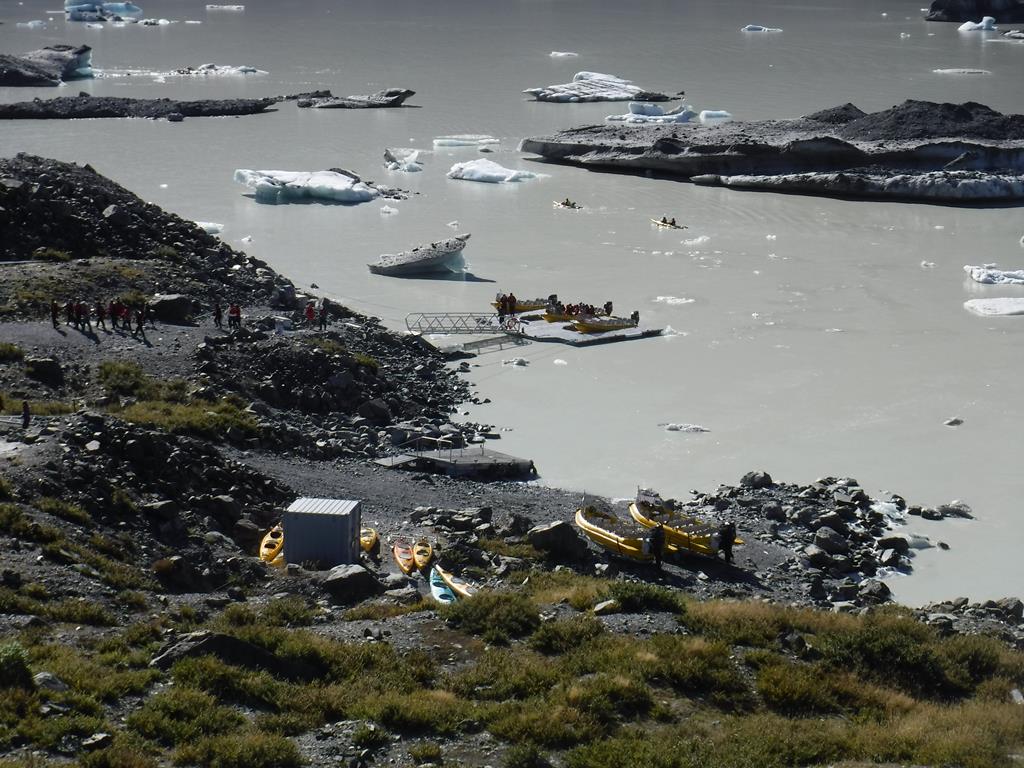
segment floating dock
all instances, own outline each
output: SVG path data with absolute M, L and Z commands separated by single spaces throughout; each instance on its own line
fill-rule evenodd
M 399 455 L 373 460 L 376 464 L 390 468 L 449 475 L 455 477 L 475 477 L 481 479 L 495 479 L 509 477 L 523 477 L 535 472 L 532 460 L 518 458 L 477 445 L 472 447 L 421 451 L 408 451 Z
M 582 333 L 576 330 L 571 323 L 549 323 L 543 319 L 531 320 L 520 318 L 520 334 L 524 337 L 536 342 L 554 342 L 580 347 L 652 337 L 661 335 L 664 329 L 658 328 L 637 327 L 594 333 Z

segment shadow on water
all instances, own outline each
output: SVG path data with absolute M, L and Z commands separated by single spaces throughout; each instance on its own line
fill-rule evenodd
M 406 280 L 447 281 L 478 283 L 493 283 L 497 281 L 481 277 L 469 272 L 446 272 L 444 273 L 427 273 L 404 275 L 387 275 L 391 277 Z

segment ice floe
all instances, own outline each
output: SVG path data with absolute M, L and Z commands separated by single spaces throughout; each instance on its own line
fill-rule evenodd
M 709 429 L 697 424 L 681 423 L 667 423 L 665 424 L 660 424 L 666 431 L 690 433 L 703 433 L 710 432 Z
M 553 51 L 548 55 L 552 58 L 570 58 L 577 57 L 580 55 L 576 52 L 568 51 Z
M 575 74 L 571 83 L 526 89 L 522 92 L 532 96 L 538 101 L 565 102 L 628 101 L 634 100 L 645 101 L 666 101 L 670 98 L 665 94 L 645 91 L 628 80 L 609 74 L 586 71 L 582 71 Z
M 743 27 L 739 31 L 753 33 L 779 33 L 783 32 L 783 29 L 779 28 L 766 27 L 755 24 L 749 24 Z
M 699 114 L 699 118 L 702 123 L 709 124 L 714 124 L 727 122 L 732 120 L 732 114 L 724 110 L 702 110 Z
M 563 359 L 557 358 L 552 361 L 554 365 L 561 366 L 567 366 L 568 362 Z
M 1004 270 L 996 269 L 988 265 L 980 266 L 964 265 L 964 271 L 976 282 L 986 284 L 997 284 L 1024 285 L 1024 269 L 1020 270 Z
M 433 146 L 438 147 L 484 146 L 500 143 L 500 140 L 492 136 L 480 134 L 458 134 L 438 137 L 433 139 Z
M 604 118 L 608 122 L 647 123 L 685 123 L 697 117 L 698 113 L 687 103 L 667 111 L 658 105 L 640 102 L 630 102 L 628 107 L 629 111 L 622 115 L 610 115 Z
M 230 76 L 259 75 L 267 75 L 266 71 L 245 65 L 239 66 L 221 65 L 213 63 L 206 63 L 195 67 L 189 66 L 161 74 L 168 77 L 207 77 Z
M 932 72 L 936 74 L 955 75 L 989 75 L 993 74 L 990 70 L 969 68 L 946 68 L 944 69 L 933 69 Z
M 506 168 L 490 160 L 484 159 L 478 159 L 453 165 L 447 175 L 451 179 L 474 181 L 488 183 L 496 183 L 517 182 L 541 177 L 544 175 L 531 172 Z
M 399 212 L 397 208 L 391 206 L 385 205 L 380 208 L 380 215 L 391 215 L 396 214 Z
M 924 260 L 920 262 L 920 267 L 924 269 L 930 269 L 935 267 L 937 263 Z
M 983 316 L 1009 316 L 1024 315 L 1024 297 L 1003 297 L 1001 298 L 974 299 L 964 302 L 964 308 L 975 314 Z
M 683 305 L 693 303 L 697 300 L 691 298 L 671 296 L 657 296 L 653 301 L 657 303 L 664 303 L 670 305 Z
M 26 22 L 16 22 L 16 28 L 25 29 L 40 29 L 45 27 L 46 22 L 42 20 L 33 20 Z
M 680 241 L 682 245 L 690 247 L 700 246 L 707 243 L 711 240 L 710 236 L 705 235 L 701 235 L 697 237 Z
M 245 10 L 245 5 L 240 5 L 206 4 L 206 11 L 222 11 L 241 12 Z
M 409 173 L 423 171 L 423 163 L 419 160 L 420 150 L 399 150 L 385 149 L 384 154 L 384 165 L 387 170 L 404 172 Z
M 994 17 L 988 16 L 984 16 L 980 22 L 974 22 L 968 21 L 959 26 L 957 30 L 961 32 L 976 31 L 994 31 L 997 29 Z
M 524 367 L 528 365 L 529 361 L 521 357 L 506 359 L 502 360 L 502 365 L 505 366 Z
M 293 202 L 310 199 L 352 204 L 366 202 L 378 197 L 379 191 L 364 182 L 357 176 L 333 171 L 289 171 L 237 169 L 234 174 L 234 181 L 243 184 L 253 191 L 258 202 L 275 204 Z
M 195 221 L 194 223 L 208 234 L 218 234 L 223 231 L 225 224 L 213 222 Z

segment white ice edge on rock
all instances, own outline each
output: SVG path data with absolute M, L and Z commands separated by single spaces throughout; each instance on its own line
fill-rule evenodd
M 478 159 L 454 164 L 446 176 L 451 179 L 472 181 L 488 183 L 502 183 L 517 182 L 546 176 L 532 172 L 506 168 L 490 160 L 484 159 Z
M 620 115 L 610 115 L 605 117 L 605 122 L 650 123 L 658 123 L 662 124 L 675 123 L 686 123 L 699 116 L 689 104 L 683 104 L 673 109 L 667 111 L 655 104 L 640 102 L 628 102 L 628 113 Z
M 1024 285 L 1024 270 L 1001 270 L 989 265 L 979 266 L 965 265 L 964 270 L 975 282 L 986 284 L 1015 285 Z
M 332 171 L 290 171 L 237 169 L 234 174 L 234 180 L 245 185 L 254 192 L 257 201 L 267 203 L 286 203 L 303 199 L 319 199 L 350 204 L 366 202 L 378 197 L 379 192 L 365 183 L 350 176 Z
M 975 314 L 986 317 L 1005 316 L 1015 316 L 1024 315 L 1024 297 L 1002 297 L 1000 298 L 974 299 L 966 301 L 963 305 L 965 309 Z

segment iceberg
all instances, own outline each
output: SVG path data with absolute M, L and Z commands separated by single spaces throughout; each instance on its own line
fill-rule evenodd
M 297 202 L 305 200 L 313 200 L 347 204 L 357 204 L 375 199 L 380 194 L 377 189 L 367 184 L 354 174 L 332 170 L 311 172 L 237 169 L 234 174 L 234 180 L 254 191 L 257 202 L 272 204 Z
M 758 33 L 780 33 L 784 31 L 780 28 L 774 28 L 753 24 L 749 24 L 741 28 L 741 32 Z
M 965 265 L 964 270 L 975 282 L 986 284 L 1015 285 L 1024 285 L 1024 270 L 1008 271 L 1001 270 L 988 266 L 979 266 Z
M 732 114 L 724 110 L 702 110 L 699 114 L 699 118 L 702 123 L 709 124 L 721 123 L 730 121 L 732 118 Z
M 983 316 L 1009 316 L 1024 315 L 1024 297 L 1004 298 L 974 299 L 964 302 L 964 308 L 975 314 Z
M 577 57 L 580 55 L 576 52 L 566 51 L 553 51 L 548 55 L 552 58 L 566 58 Z
M 423 170 L 422 164 L 419 160 L 419 150 L 410 150 L 403 154 L 396 150 L 385 149 L 384 153 L 385 167 L 387 170 L 404 172 L 408 173 L 419 172 Z
M 207 63 L 195 67 L 189 66 L 161 74 L 164 77 L 201 77 L 224 76 L 257 75 L 266 75 L 268 72 L 246 65 L 239 66 L 221 65 L 213 63 Z
M 975 22 L 967 21 L 957 28 L 961 32 L 976 31 L 995 31 L 997 28 L 995 22 L 995 18 L 990 16 L 984 16 L 980 22 Z
M 653 300 L 657 303 L 663 303 L 671 305 L 682 305 L 694 303 L 697 300 L 690 298 L 671 296 L 658 296 Z
M 506 168 L 490 160 L 483 159 L 454 164 L 446 176 L 452 179 L 474 181 L 488 183 L 496 183 L 517 182 L 544 176 L 531 172 Z
M 685 423 L 668 423 L 660 426 L 663 426 L 666 431 L 690 433 L 703 433 L 710 432 L 710 430 L 700 425 Z
M 500 143 L 500 140 L 492 136 L 479 134 L 460 134 L 438 137 L 432 140 L 434 147 L 444 147 L 483 146 Z
M 117 17 L 138 15 L 142 13 L 142 8 L 130 2 L 81 2 L 81 0 L 65 0 L 64 8 L 68 21 L 76 21 L 95 22 Z
M 933 69 L 932 72 L 936 74 L 957 75 L 992 75 L 991 71 L 985 69 L 963 68 L 947 68 L 945 69 Z
M 684 104 L 667 111 L 654 104 L 638 102 L 630 102 L 628 107 L 629 111 L 622 115 L 610 115 L 604 118 L 608 122 L 645 123 L 659 123 L 663 124 L 688 122 L 699 115 L 690 105 Z
M 196 226 L 197 226 L 208 234 L 218 234 L 222 232 L 225 226 L 221 223 L 211 222 L 195 221 Z
M 16 22 L 16 28 L 25 29 L 39 29 L 45 27 L 45 21 L 41 20 L 33 20 L 26 22 Z
M 570 103 L 610 101 L 667 101 L 671 97 L 662 93 L 645 91 L 628 80 L 610 74 L 582 71 L 575 74 L 571 83 L 526 89 L 522 92 L 533 96 L 538 101 Z
M 245 5 L 234 5 L 212 4 L 208 4 L 205 6 L 207 11 L 219 11 L 242 12 L 245 10 Z

